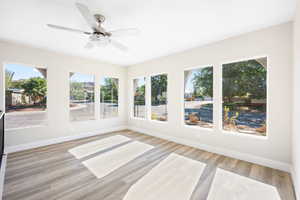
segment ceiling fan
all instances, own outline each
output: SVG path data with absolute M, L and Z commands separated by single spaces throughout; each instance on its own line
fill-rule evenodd
M 105 17 L 103 15 L 99 14 L 92 15 L 88 7 L 80 3 L 76 3 L 75 5 L 90 27 L 91 27 L 92 31 L 86 31 L 60 26 L 59 25 L 47 24 L 48 27 L 73 32 L 84 34 L 88 36 L 89 40 L 85 46 L 85 48 L 90 49 L 96 46 L 97 47 L 101 47 L 110 44 L 116 48 L 120 49 L 122 51 L 126 51 L 129 49 L 121 43 L 115 40 L 114 41 L 114 37 L 129 36 L 134 36 L 138 34 L 140 30 L 133 28 L 125 29 L 121 29 L 110 31 L 106 31 L 102 26 L 103 22 L 105 21 Z

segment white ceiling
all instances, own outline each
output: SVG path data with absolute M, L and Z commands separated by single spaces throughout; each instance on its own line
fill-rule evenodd
M 69 54 L 93 58 L 124 66 L 134 64 L 188 49 L 232 36 L 285 22 L 292 20 L 295 10 L 295 0 L 84 0 L 0 0 L 0 39 L 10 40 Z M 53 30 L 44 25 L 48 23 L 86 30 L 89 28 L 75 6 L 75 2 L 85 3 L 93 13 L 100 13 L 106 16 L 104 27 L 108 30 L 123 28 L 138 28 L 142 31 L 138 37 L 124 38 L 118 38 L 118 41 L 129 47 L 129 51 L 125 53 L 111 47 L 106 47 L 89 50 L 83 48 L 87 40 L 87 36 L 75 33 Z

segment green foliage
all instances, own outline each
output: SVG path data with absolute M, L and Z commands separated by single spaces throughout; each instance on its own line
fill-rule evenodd
M 45 100 L 47 89 L 46 80 L 43 78 L 39 77 L 35 77 L 27 80 L 22 84 L 22 88 L 24 89 L 24 94 L 28 96 L 33 100 L 34 104 L 38 102 L 41 102 Z
M 232 98 L 237 96 L 245 99 L 245 101 L 249 101 L 251 99 L 266 99 L 266 75 L 267 71 L 260 63 L 255 60 L 246 61 L 233 63 L 223 65 L 223 100 L 226 102 L 232 102 Z
M 192 80 L 194 87 L 194 96 L 197 97 L 203 98 L 206 97 L 212 97 L 213 95 L 213 67 L 204 67 L 206 68 L 199 69 L 195 74 Z
M 13 81 L 12 81 L 14 74 L 14 72 L 6 70 L 5 71 L 5 87 L 6 91 L 7 89 L 12 87 L 12 85 Z
M 81 82 L 71 82 L 70 87 L 70 98 L 73 100 L 82 100 L 93 101 L 94 99 L 94 90 L 93 92 L 94 87 L 90 85 L 87 84 L 89 83 Z
M 151 79 L 151 101 L 152 105 L 155 105 L 166 104 L 167 99 L 166 94 L 167 96 L 167 75 L 165 74 L 161 74 L 163 75 L 152 76 Z
M 145 105 L 145 85 L 143 85 L 141 86 L 136 88 L 134 96 L 134 99 L 135 105 Z
M 22 79 L 18 80 L 12 81 L 11 86 L 11 88 L 20 89 L 24 88 L 23 87 L 23 83 L 24 84 L 26 80 L 25 79 Z
M 227 64 L 223 65 L 223 98 L 225 102 L 232 102 L 233 97 L 238 97 L 243 98 L 246 102 L 252 99 L 266 99 L 266 75 L 267 71 L 260 63 L 255 60 L 249 60 L 247 61 L 239 62 Z M 194 96 L 197 97 L 203 98 L 206 96 L 213 97 L 213 67 L 207 67 L 197 71 L 192 79 L 194 87 Z
M 230 116 L 229 112 L 230 114 L 230 108 L 225 106 L 224 109 L 224 122 L 230 125 L 235 127 L 236 125 L 236 120 L 238 119 L 239 113 L 237 112 L 235 112 L 235 115 L 231 116 Z
M 70 99 L 75 100 L 81 100 L 85 99 L 85 94 L 84 83 L 80 82 L 71 82 L 70 87 Z
M 118 79 L 114 78 L 106 78 L 104 79 L 104 83 L 105 84 L 101 85 L 100 94 L 100 99 L 101 103 L 118 103 Z

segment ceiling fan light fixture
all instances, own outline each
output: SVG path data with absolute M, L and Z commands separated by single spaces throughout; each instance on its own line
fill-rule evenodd
M 83 4 L 79 3 L 75 4 L 82 16 L 90 27 L 92 31 L 90 32 L 56 25 L 48 24 L 48 27 L 56 29 L 79 33 L 87 35 L 89 40 L 88 42 L 85 46 L 85 48 L 89 49 L 95 47 L 93 46 L 101 47 L 106 46 L 109 44 L 122 51 L 126 51 L 129 49 L 128 48 L 119 42 L 114 40 L 114 37 L 129 36 L 134 36 L 139 34 L 139 30 L 137 29 L 132 28 L 126 29 L 119 29 L 111 31 L 106 31 L 103 27 L 102 25 L 105 20 L 104 16 L 100 14 L 97 14 L 93 15 L 88 8 L 88 7 Z
M 95 42 L 98 47 L 100 47 L 107 46 L 110 42 L 110 41 L 108 38 L 106 39 L 99 40 Z

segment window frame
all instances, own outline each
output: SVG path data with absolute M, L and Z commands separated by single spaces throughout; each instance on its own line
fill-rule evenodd
M 115 119 L 120 117 L 120 80 L 121 80 L 119 76 L 109 75 L 100 75 L 97 84 L 99 88 L 98 99 L 97 105 L 99 108 L 99 113 L 96 113 L 96 114 L 99 118 L 99 120 L 108 120 Z M 117 116 L 106 118 L 101 118 L 101 80 L 107 78 L 111 78 L 118 79 L 118 88 L 117 86 L 118 94 L 118 109 Z
M 148 82 L 145 83 L 148 83 L 149 92 L 148 93 L 148 99 L 147 97 L 148 103 L 147 110 L 149 111 L 147 115 L 148 120 L 151 122 L 164 124 L 168 124 L 169 122 L 169 109 L 168 111 L 169 103 L 169 73 L 167 72 L 160 72 L 156 73 L 152 73 L 148 75 Z M 165 121 L 153 120 L 152 117 L 152 99 L 151 101 L 152 95 L 151 79 L 153 76 L 157 76 L 158 75 L 167 75 L 167 105 L 166 103 L 168 113 L 167 120 Z M 147 85 L 146 88 L 147 90 Z
M 202 130 L 206 132 L 213 133 L 214 133 L 216 128 L 218 128 L 218 126 L 216 126 L 215 120 L 215 116 L 214 112 L 216 105 L 215 107 L 216 101 L 215 95 L 215 91 L 216 83 L 215 85 L 216 77 L 216 73 L 215 69 L 214 64 L 205 64 L 203 65 L 199 65 L 191 67 L 187 67 L 183 69 L 182 76 L 183 78 L 182 83 L 181 106 L 181 123 L 182 127 L 184 127 L 197 130 Z M 203 68 L 207 68 L 205 67 L 212 67 L 213 71 L 213 98 L 212 96 L 213 104 L 213 124 L 212 122 L 213 127 L 212 128 L 208 128 L 197 126 L 190 126 L 185 123 L 185 97 L 185 73 L 186 71 L 195 70 Z
M 97 105 L 96 100 L 98 95 L 96 90 L 97 86 L 96 87 L 97 75 L 95 73 L 91 73 L 78 70 L 74 70 L 70 71 L 69 69 L 68 74 L 68 119 L 69 123 L 75 123 L 88 122 L 98 120 L 96 110 L 97 112 Z M 94 79 L 94 117 L 93 119 L 85 120 L 74 120 L 76 121 L 71 120 L 71 115 L 70 98 L 70 93 L 71 89 L 70 85 L 71 81 L 70 73 L 77 73 L 87 75 L 92 75 Z M 74 72 L 75 71 L 77 72 Z
M 147 84 L 149 77 L 149 76 L 144 75 L 146 76 L 139 76 L 133 77 L 129 80 L 131 81 L 130 84 L 131 87 L 129 88 L 131 89 L 130 102 L 131 107 L 130 108 L 130 118 L 136 120 L 140 120 L 144 121 L 148 120 L 148 105 L 147 107 L 148 99 L 147 97 L 148 93 Z M 134 84 L 133 84 L 135 79 L 140 79 L 143 78 L 145 79 L 145 118 L 135 117 L 134 114 Z
M 2 62 L 2 70 L 3 76 L 2 74 L 3 82 L 3 88 L 2 88 L 4 92 L 3 97 L 3 101 L 2 99 L 3 105 L 2 104 L 4 113 L 6 113 L 6 100 L 5 91 L 6 93 L 5 86 L 5 73 L 6 65 L 13 64 L 19 65 L 23 65 L 26 67 L 30 67 L 35 69 L 38 68 L 42 68 L 47 70 L 47 75 L 46 82 L 47 90 L 46 95 L 47 99 L 46 104 L 46 110 L 44 111 L 46 114 L 46 118 L 45 122 L 47 122 L 43 125 L 34 125 L 22 127 L 14 128 L 5 128 L 5 131 L 11 131 L 25 129 L 49 127 L 49 109 L 48 105 L 49 101 L 49 89 L 48 72 L 49 68 L 45 65 L 37 64 L 26 64 L 19 62 L 14 62 L 4 61 L 6 62 Z
M 256 56 L 239 58 L 230 60 L 228 59 L 221 62 L 220 61 L 219 68 L 219 75 L 220 73 L 219 82 L 219 86 L 220 86 L 218 91 L 219 95 L 219 101 L 218 105 L 220 109 L 218 111 L 218 119 L 219 123 L 217 124 L 219 132 L 227 136 L 233 136 L 251 138 L 266 140 L 270 139 L 269 138 L 270 119 L 269 114 L 270 108 L 270 104 L 269 100 L 270 94 L 269 95 L 270 89 L 270 71 L 271 61 L 270 56 L 266 54 Z M 228 131 L 223 129 L 223 65 L 228 64 L 247 61 L 252 60 L 260 59 L 261 58 L 266 58 L 267 60 L 267 65 L 266 70 L 267 68 L 266 79 L 266 127 L 266 136 L 261 136 L 249 134 L 246 134 L 238 132 Z

